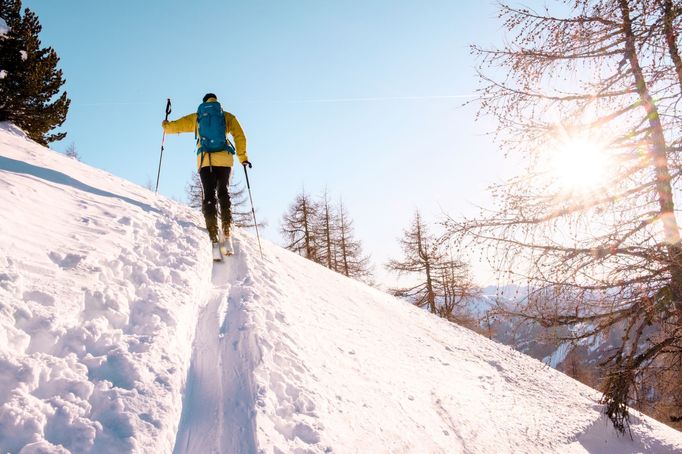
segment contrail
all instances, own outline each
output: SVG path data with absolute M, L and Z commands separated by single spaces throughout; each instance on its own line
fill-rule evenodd
M 452 99 L 473 98 L 477 96 L 473 94 L 458 94 L 456 95 L 434 95 L 412 96 L 397 96 L 375 97 L 363 97 L 341 98 L 328 98 L 314 99 L 295 101 L 301 103 L 331 103 L 354 102 L 390 101 L 399 100 L 423 100 L 446 99 Z
M 84 107 L 97 106 L 107 106 L 118 105 L 122 106 L 133 105 L 144 105 L 159 104 L 159 102 L 143 101 L 145 102 L 102 102 L 80 103 L 72 103 L 76 106 Z
M 453 95 L 432 95 L 410 96 L 395 96 L 373 97 L 325 98 L 313 99 L 291 100 L 274 100 L 270 101 L 262 100 L 240 101 L 243 102 L 268 103 L 266 102 L 303 104 L 310 103 L 342 103 L 365 102 L 400 101 L 414 101 L 431 100 L 454 99 L 464 99 L 478 97 L 474 94 L 457 94 Z M 74 106 L 86 107 L 103 106 L 113 106 L 144 105 L 159 104 L 160 101 L 138 101 L 134 102 L 102 102 L 74 103 Z

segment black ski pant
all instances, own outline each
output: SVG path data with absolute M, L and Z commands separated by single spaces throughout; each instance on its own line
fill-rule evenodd
M 199 172 L 203 190 L 202 211 L 204 215 L 208 231 L 213 241 L 217 241 L 218 230 L 217 217 L 217 206 L 219 203 L 220 209 L 220 214 L 222 227 L 225 233 L 228 233 L 231 221 L 231 203 L 228 190 L 231 168 L 225 167 L 210 166 L 208 167 L 202 167 Z

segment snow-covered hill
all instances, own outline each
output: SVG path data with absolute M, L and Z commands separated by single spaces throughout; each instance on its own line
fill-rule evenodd
M 264 241 L 262 259 L 252 236 L 237 231 L 235 256 L 213 267 L 200 215 L 175 202 L 29 142 L 14 127 L 0 127 L 0 452 L 287 453 L 355 453 L 682 452 L 682 434 L 635 412 L 632 421 L 632 437 L 617 437 L 601 413 L 598 393 L 532 359 L 357 282 L 349 280 Z

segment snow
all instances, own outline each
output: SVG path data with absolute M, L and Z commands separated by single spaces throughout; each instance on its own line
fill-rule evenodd
M 3 79 L 7 77 L 8 73 L 6 70 L 0 70 L 0 79 Z
M 183 206 L 153 196 L 151 192 L 29 142 L 19 130 L 6 124 L 0 131 L 0 299 L 0 452 L 17 452 L 29 443 L 63 447 L 73 452 L 171 452 L 182 403 L 181 393 L 189 362 L 197 310 L 210 284 L 210 265 L 200 258 L 205 246 L 196 215 Z
M 544 358 L 543 362 L 551 367 L 556 369 L 566 358 L 570 352 L 572 347 L 571 343 L 561 343 L 552 354 Z
M 0 19 L 0 38 L 3 38 L 9 33 L 10 29 L 5 20 L 1 18 Z
M 6 124 L 0 126 L 0 427 L 0 452 L 204 452 L 249 453 L 458 452 L 665 453 L 682 451 L 682 434 L 634 411 L 631 426 L 633 438 L 617 436 L 601 412 L 598 393 L 531 358 L 422 311 L 377 290 L 348 279 L 264 241 L 262 259 L 255 239 L 247 232 L 235 231 L 235 255 L 214 266 L 200 214 L 123 180 L 30 142 L 20 130 Z

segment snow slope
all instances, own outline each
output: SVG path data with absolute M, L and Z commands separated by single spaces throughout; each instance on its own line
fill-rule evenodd
M 5 124 L 0 129 L 0 452 L 38 449 L 79 452 L 171 452 L 182 404 L 182 392 L 192 350 L 196 316 L 210 289 L 210 263 L 203 259 L 209 253 L 195 213 L 172 201 L 155 197 L 151 192 L 27 141 L 21 132 Z
M 353 453 L 485 453 L 538 452 L 593 453 L 682 452 L 681 433 L 636 413 L 632 419 L 632 437 L 617 437 L 602 415 L 597 393 L 535 360 L 433 316 L 374 289 L 345 278 L 264 241 L 262 259 L 252 236 L 238 231 L 235 240 L 236 255 L 213 267 L 200 216 L 183 206 L 27 141 L 19 130 L 0 126 L 0 452 Z

